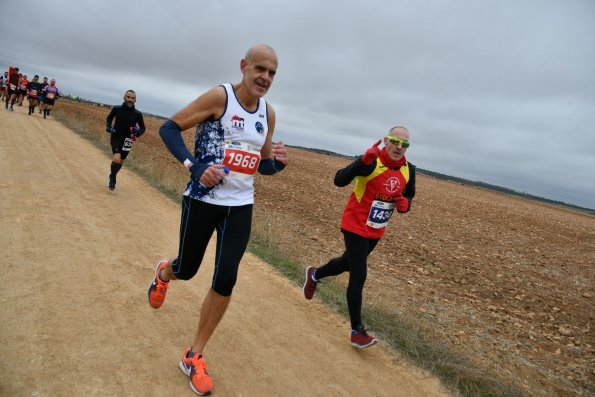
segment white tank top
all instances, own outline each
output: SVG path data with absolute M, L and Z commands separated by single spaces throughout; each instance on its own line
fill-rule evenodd
M 254 200 L 253 175 L 257 170 L 260 160 L 260 149 L 264 144 L 268 131 L 268 118 L 266 102 L 263 98 L 259 98 L 258 107 L 254 112 L 250 112 L 243 108 L 237 99 L 232 84 L 223 84 L 227 97 L 225 112 L 219 120 L 208 120 L 197 125 L 195 147 L 195 156 L 199 163 L 211 165 L 216 164 L 224 164 L 229 168 L 230 172 L 222 182 L 210 188 L 203 185 L 198 181 L 191 179 L 184 194 L 191 197 L 216 205 L 235 206 L 253 204 Z

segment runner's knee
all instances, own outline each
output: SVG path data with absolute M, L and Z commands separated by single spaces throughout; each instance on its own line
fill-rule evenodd
M 172 270 L 175 277 L 180 280 L 189 280 L 194 277 L 200 266 L 199 262 L 198 265 L 190 264 L 186 261 L 181 261 L 177 257 L 172 264 Z
M 195 271 L 190 271 L 187 269 L 181 269 L 180 271 L 176 272 L 174 272 L 174 275 L 177 279 L 186 281 L 192 279 L 197 272 L 198 269 L 194 270 Z
M 233 272 L 229 272 L 229 274 L 216 274 L 213 282 L 212 289 L 219 294 L 226 297 L 231 295 L 237 280 L 237 271 Z
M 363 267 L 352 267 L 350 270 L 349 279 L 349 283 L 351 284 L 364 286 L 367 276 L 367 271 L 366 266 L 361 266 Z

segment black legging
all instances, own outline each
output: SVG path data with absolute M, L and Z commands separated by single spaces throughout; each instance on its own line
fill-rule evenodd
M 362 324 L 361 318 L 362 294 L 367 274 L 367 257 L 373 250 L 380 239 L 366 238 L 362 236 L 343 230 L 344 238 L 346 249 L 342 256 L 331 260 L 325 265 L 317 269 L 314 276 L 318 280 L 331 276 L 335 276 L 349 270 L 349 281 L 346 294 L 352 330 Z
M 217 230 L 217 241 L 212 289 L 222 296 L 230 296 L 237 280 L 238 268 L 250 237 L 253 204 L 238 206 L 223 206 L 206 203 L 183 195 L 182 202 L 182 216 L 180 228 L 180 242 L 178 256 L 171 266 L 177 279 L 190 280 L 198 271 L 204 256 L 207 246 L 214 231 Z

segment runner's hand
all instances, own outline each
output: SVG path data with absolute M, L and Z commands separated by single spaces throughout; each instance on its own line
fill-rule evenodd
M 128 137 L 130 138 L 132 142 L 135 142 L 137 138 L 137 135 L 136 134 L 132 134 Z
M 288 154 L 287 150 L 282 141 L 277 142 L 279 143 L 273 143 L 273 147 L 272 151 L 273 159 L 278 161 L 286 165 L 287 165 L 288 161 Z
M 216 165 L 212 165 L 208 167 L 200 177 L 200 182 L 207 187 L 211 187 L 219 183 L 224 179 L 226 175 L 224 171 L 226 167 L 223 165 L 218 164 Z
M 362 162 L 364 165 L 368 165 L 375 161 L 379 156 L 380 154 L 380 149 L 378 148 L 379 144 L 380 146 L 381 140 L 378 140 L 372 147 L 368 149 L 362 157 Z
M 408 199 L 402 196 L 400 196 L 396 198 L 396 207 L 398 212 L 401 213 L 405 213 L 409 211 L 409 203 Z
M 109 127 L 106 128 L 106 132 L 107 132 L 111 134 L 115 133 L 116 132 L 115 128 Z

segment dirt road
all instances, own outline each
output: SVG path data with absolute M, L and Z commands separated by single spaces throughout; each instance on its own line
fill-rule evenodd
M 157 259 L 176 253 L 180 208 L 125 168 L 120 172 L 116 192 L 106 188 L 109 159 L 102 152 L 56 121 L 27 115 L 25 106 L 12 112 L 0 110 L 0 249 L 3 254 L 0 317 L 0 396 L 191 396 L 187 378 L 176 368 L 182 351 L 192 339 L 198 319 L 198 309 L 212 275 L 213 250 L 209 249 L 202 269 L 194 280 L 174 283 L 163 307 L 156 311 L 147 304 L 146 291 Z M 216 396 L 430 396 L 447 395 L 437 380 L 391 356 L 382 344 L 360 352 L 348 344 L 347 322 L 317 302 L 305 302 L 299 289 L 275 273 L 269 266 L 248 253 L 244 258 L 229 311 L 207 347 L 206 360 L 214 380 Z

